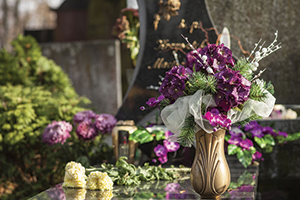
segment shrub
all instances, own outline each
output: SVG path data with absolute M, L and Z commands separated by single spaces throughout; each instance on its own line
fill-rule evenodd
M 19 36 L 12 42 L 13 52 L 7 52 L 4 48 L 0 52 L 0 161 L 0 195 L 1 199 L 26 199 L 30 196 L 58 183 L 62 181 L 63 169 L 66 162 L 71 160 L 75 160 L 78 153 L 72 153 L 72 145 L 78 144 L 78 139 L 75 137 L 67 141 L 69 146 L 56 145 L 51 147 L 41 142 L 41 136 L 46 126 L 53 121 L 66 121 L 71 122 L 75 113 L 84 110 L 83 106 L 89 103 L 88 99 L 83 97 L 79 97 L 72 86 L 68 76 L 53 61 L 48 59 L 42 55 L 41 50 L 35 39 L 29 36 Z M 9 195 L 6 193 L 14 193 Z

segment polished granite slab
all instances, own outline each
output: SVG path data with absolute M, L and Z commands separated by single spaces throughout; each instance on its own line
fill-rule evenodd
M 61 187 L 61 183 L 53 187 L 48 189 L 33 197 L 29 200 L 75 200 L 73 199 L 82 200 L 108 200 L 141 199 L 201 199 L 200 195 L 194 192 L 189 178 L 189 174 L 187 172 L 180 180 L 166 181 L 162 181 L 142 182 L 136 186 L 114 186 L 112 191 L 87 190 L 83 189 L 63 188 Z M 229 160 L 229 164 L 231 173 L 231 183 L 228 190 L 222 195 L 220 199 L 227 199 L 253 200 L 256 196 L 258 173 L 258 166 L 251 166 L 246 169 L 241 166 L 241 164 L 233 160 Z

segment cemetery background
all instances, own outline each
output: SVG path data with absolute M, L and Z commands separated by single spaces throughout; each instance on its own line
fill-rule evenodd
M 297 26 L 299 19 L 299 11 L 296 9 L 299 3 L 295 1 L 282 2 L 266 1 L 245 1 L 242 3 L 239 1 L 214 1 L 205 1 L 213 23 L 220 34 L 224 26 L 228 27 L 231 34 L 239 38 L 244 49 L 250 51 L 256 41 L 261 38 L 266 39 L 267 43 L 273 38 L 272 36 L 275 30 L 279 29 L 279 40 L 283 42 L 283 47 L 280 51 L 281 56 L 263 62 L 263 66 L 269 66 L 267 71 L 263 75 L 265 80 L 271 80 L 275 87 L 276 91 L 277 103 L 292 104 L 291 106 L 299 104 L 299 93 L 297 87 L 299 84 L 299 52 L 296 45 L 300 39 L 296 37 L 300 31 Z M 292 195 L 297 199 L 297 182 L 299 178 L 299 142 L 297 141 L 287 146 L 279 147 L 273 154 L 265 159 L 271 163 L 263 162 L 261 165 L 261 170 L 259 184 L 259 189 L 266 192 L 263 199 L 277 199 L 289 199 Z M 83 40 L 113 39 L 110 32 L 113 25 L 120 12 L 121 8 L 125 7 L 124 1 L 94 1 L 91 0 L 87 9 L 89 14 L 88 20 L 89 24 L 85 35 L 81 38 L 76 38 L 72 41 Z M 112 40 L 107 43 L 109 47 L 104 47 L 104 51 L 112 48 L 116 58 L 120 47 L 121 49 L 121 60 L 122 82 L 122 96 L 124 96 L 129 85 L 126 79 L 126 68 L 131 68 L 129 53 L 124 46 L 118 47 L 118 42 Z M 296 121 L 290 121 L 288 126 L 283 127 L 284 131 L 299 131 Z M 242 54 L 234 38 L 232 38 L 232 49 L 237 57 Z M 70 42 L 69 44 L 58 44 L 60 50 L 65 48 L 69 48 L 73 49 L 72 45 L 77 46 L 83 44 Z M 74 77 L 75 84 L 82 82 L 77 80 L 79 76 L 69 71 L 70 77 Z M 43 48 L 45 56 L 49 51 L 46 43 Z M 107 64 L 118 66 L 117 59 Z M 86 44 L 97 44 L 97 42 L 91 41 Z M 83 89 L 82 92 L 91 93 L 91 91 Z M 115 106 L 112 111 L 112 114 L 117 110 Z M 98 94 L 92 92 L 92 94 L 99 98 Z M 136 108 L 140 108 L 140 104 L 135 104 Z M 112 19 L 109 23 L 105 19 Z M 116 95 L 119 99 L 120 92 Z M 79 52 L 73 52 L 72 56 Z M 80 89 L 77 89 L 78 93 L 81 93 Z M 90 84 L 91 87 L 96 81 Z M 93 104 L 93 109 L 97 106 Z M 279 129 L 283 126 L 279 124 Z M 290 130 L 291 126 L 295 129 Z

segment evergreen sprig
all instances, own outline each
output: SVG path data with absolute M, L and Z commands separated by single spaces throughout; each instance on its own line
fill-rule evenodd
M 216 89 L 217 81 L 215 77 L 213 76 L 208 76 L 200 72 L 194 72 L 192 75 L 192 76 L 188 82 L 187 87 L 187 95 L 191 95 L 198 91 L 198 90 L 202 90 L 207 94 L 213 94 L 217 92 Z
M 248 72 L 251 70 L 251 65 L 252 67 L 251 63 L 250 63 L 244 58 L 240 58 L 235 65 L 233 69 L 234 70 L 236 71 L 240 71 L 240 74 L 244 76 L 246 79 L 251 80 L 252 78 L 252 74 Z
M 263 100 L 266 96 L 266 91 L 265 93 L 266 88 L 266 84 L 267 83 L 263 82 L 263 85 L 256 83 L 258 82 L 253 82 L 251 86 L 251 88 L 249 98 L 257 101 L 263 101 Z
M 188 146 L 189 148 L 194 141 L 195 132 L 195 128 L 196 124 L 194 120 L 194 116 L 191 115 L 186 118 L 183 126 L 181 130 L 181 133 L 178 138 L 178 142 L 183 146 L 187 147 Z

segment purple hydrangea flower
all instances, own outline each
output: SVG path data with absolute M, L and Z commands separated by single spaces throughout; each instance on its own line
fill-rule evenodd
M 177 98 L 184 95 L 183 91 L 185 88 L 185 80 L 187 80 L 190 73 L 192 73 L 188 70 L 187 70 L 182 66 L 174 66 L 170 71 L 166 72 L 166 75 L 162 82 L 161 87 L 160 85 L 159 92 L 165 97 L 163 98 L 169 99 L 171 103 L 174 103 Z M 150 102 L 153 103 L 153 101 Z
M 73 122 L 76 124 L 78 124 L 82 122 L 83 121 L 87 120 L 92 121 L 94 118 L 95 120 L 96 115 L 93 111 L 89 110 L 85 111 L 82 111 L 75 114 L 73 118 Z
M 187 53 L 186 60 L 186 67 L 191 69 L 192 71 L 195 66 L 196 71 L 200 71 L 202 69 L 206 70 L 207 66 L 209 66 L 212 68 L 214 72 L 217 72 L 223 70 L 226 66 L 230 66 L 233 67 L 234 65 L 234 59 L 233 59 L 231 50 L 222 44 L 220 45 L 212 44 L 208 44 L 207 46 L 202 49 L 200 48 L 195 51 L 199 52 L 197 53 L 193 51 Z M 201 57 L 206 56 L 206 64 L 199 56 L 200 53 Z
M 161 162 L 159 163 L 162 163 L 163 164 L 167 162 L 168 161 L 167 154 L 165 154 L 161 156 L 157 159 Z
M 70 123 L 63 121 L 54 121 L 50 124 L 48 124 L 44 131 L 42 135 L 42 142 L 47 143 L 45 144 L 53 145 L 57 143 L 59 143 L 64 144 L 67 138 L 71 137 L 72 136 L 68 133 L 72 131 L 72 126 Z
M 253 129 L 257 126 L 258 126 L 258 122 L 254 120 L 255 121 L 250 121 L 249 123 L 244 126 L 244 130 L 247 131 L 249 131 Z
M 96 127 L 94 123 L 86 120 L 87 121 L 83 121 L 77 126 L 76 133 L 79 139 L 86 141 L 88 141 L 92 140 L 98 135 Z
M 267 127 L 262 127 L 262 131 L 265 135 L 268 134 L 272 136 L 278 136 L 278 135 L 274 130 L 273 128 L 266 126 Z
M 286 138 L 288 135 L 286 132 L 278 131 L 278 135 L 283 136 Z
M 220 111 L 221 112 L 226 112 L 232 108 L 233 108 L 243 103 L 249 99 L 249 97 L 251 86 L 251 82 L 249 81 L 244 77 L 237 71 L 235 71 L 229 68 L 224 68 L 223 70 L 219 72 L 214 75 L 217 80 L 217 92 L 214 96 L 217 107 Z
M 101 132 L 105 134 L 108 133 L 110 133 L 115 126 L 117 122 L 117 119 L 113 116 L 109 114 L 101 114 L 96 116 L 95 123 L 96 128 Z

